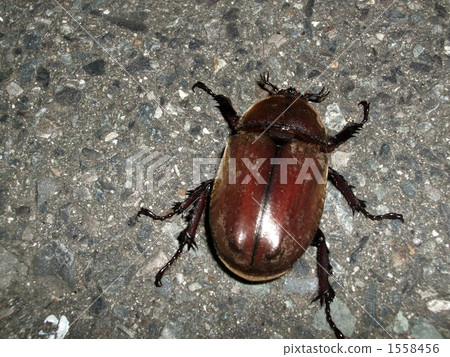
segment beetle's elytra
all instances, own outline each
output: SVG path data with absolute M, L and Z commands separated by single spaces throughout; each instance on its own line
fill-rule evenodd
M 335 294 L 328 279 L 332 272 L 324 235 L 319 227 L 325 198 L 326 180 L 330 181 L 343 195 L 352 209 L 373 220 L 394 219 L 403 221 L 403 215 L 395 213 L 374 215 L 367 212 L 365 202 L 357 198 L 352 191 L 351 187 L 341 175 L 328 166 L 327 155 L 358 132 L 368 120 L 369 104 L 365 100 L 359 103 L 363 108 L 363 120 L 359 123 L 348 123 L 336 136 L 328 136 L 320 116 L 308 102 L 322 102 L 329 93 L 325 88 L 317 94 L 307 92 L 302 94 L 293 87 L 281 89 L 269 82 L 269 74 L 264 74 L 258 84 L 270 95 L 255 104 L 241 116 L 236 113 L 229 98 L 216 94 L 200 81 L 191 88 L 201 88 L 218 103 L 218 108 L 231 129 L 232 133 L 227 143 L 216 179 L 206 181 L 192 191 L 184 202 L 175 204 L 171 212 L 161 217 L 143 207 L 130 222 L 134 223 L 141 214 L 157 220 L 164 220 L 191 208 L 187 227 L 178 235 L 179 247 L 172 259 L 157 273 L 155 284 L 161 286 L 161 279 L 166 270 L 178 259 L 186 245 L 190 248 L 196 247 L 195 234 L 205 207 L 209 202 L 209 220 L 213 242 L 218 257 L 231 272 L 248 281 L 267 281 L 278 277 L 287 272 L 310 245 L 317 247 L 317 264 L 319 287 L 316 299 L 325 304 L 325 312 L 328 323 L 338 338 L 345 338 L 331 318 L 330 306 Z M 253 176 L 249 176 L 249 168 Z

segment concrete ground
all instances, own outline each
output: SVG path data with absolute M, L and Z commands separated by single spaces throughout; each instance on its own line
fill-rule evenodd
M 349 122 L 362 120 L 361 100 L 371 101 L 370 119 L 362 131 L 331 155 L 331 166 L 345 176 L 372 213 L 398 212 L 404 215 L 405 224 L 395 221 L 374 222 L 352 212 L 339 192 L 329 186 L 321 227 L 328 240 L 334 272 L 332 281 L 337 297 L 332 305 L 333 320 L 351 338 L 449 338 L 449 181 L 448 177 L 449 103 L 448 81 L 450 46 L 447 1 L 364 0 L 341 1 L 232 1 L 199 0 L 169 1 L 39 0 L 35 1 L 3 1 L 0 7 L 0 148 L 0 338 L 36 338 L 54 336 L 70 338 L 333 338 L 318 303 L 310 303 L 316 292 L 315 248 L 311 247 L 288 274 L 270 283 L 251 285 L 236 280 L 221 267 L 213 255 L 203 223 L 197 234 L 198 250 L 187 253 L 166 273 L 161 289 L 154 286 L 154 275 L 177 249 L 176 235 L 186 226 L 182 217 L 159 223 L 145 217 L 132 227 L 126 224 L 142 204 L 162 214 L 196 185 L 196 180 L 212 176 L 215 159 L 220 157 L 230 130 L 207 94 L 189 90 L 194 83 L 201 80 L 216 92 L 229 96 L 240 114 L 265 95 L 256 84 L 261 72 L 270 71 L 272 81 L 281 87 L 294 86 L 303 91 L 316 91 L 326 85 L 332 92 L 322 104 L 314 104 L 332 134 Z M 204 164 L 199 175 L 194 174 L 199 162 Z

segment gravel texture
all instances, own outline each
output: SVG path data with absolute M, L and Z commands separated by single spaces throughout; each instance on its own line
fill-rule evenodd
M 349 121 L 362 121 L 361 99 L 371 101 L 370 119 L 362 131 L 331 155 L 332 166 L 346 177 L 373 213 L 399 212 L 404 215 L 405 223 L 390 221 L 373 222 L 351 212 L 341 194 L 329 185 L 321 227 L 328 240 L 334 272 L 332 281 L 337 297 L 331 308 L 336 323 L 349 338 L 450 338 L 449 258 L 449 103 L 448 82 L 450 46 L 448 27 L 448 3 L 398 0 L 246 1 L 185 0 L 181 1 L 3 1 L 0 7 L 0 302 L 0 338 L 34 338 L 54 336 L 69 338 L 333 338 L 318 302 L 310 303 L 317 287 L 314 247 L 284 276 L 269 283 L 252 285 L 238 281 L 220 266 L 212 253 L 207 232 L 202 224 L 197 235 L 198 250 L 187 253 L 166 273 L 161 289 L 154 286 L 154 275 L 177 249 L 176 237 L 186 224 L 181 216 L 162 223 L 143 218 L 131 227 L 127 222 L 143 204 L 161 214 L 195 187 L 195 158 L 219 158 L 230 131 L 209 96 L 200 90 L 194 94 L 190 87 L 201 80 L 217 93 L 229 96 L 240 114 L 265 95 L 256 84 L 260 72 L 270 71 L 272 81 L 281 87 L 294 86 L 303 91 L 316 91 L 326 85 L 332 92 L 322 104 L 314 104 L 333 134 Z M 212 176 L 215 159 L 201 170 L 200 180 Z

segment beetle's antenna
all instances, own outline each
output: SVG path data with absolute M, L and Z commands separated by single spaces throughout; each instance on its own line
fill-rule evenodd
M 260 74 L 260 79 L 258 82 L 258 86 L 259 84 L 260 88 L 266 91 L 271 95 L 277 94 L 279 92 L 279 88 L 275 85 L 270 82 L 269 77 L 269 72 L 265 72 Z M 267 88 L 268 87 L 272 88 L 271 89 L 271 90 Z

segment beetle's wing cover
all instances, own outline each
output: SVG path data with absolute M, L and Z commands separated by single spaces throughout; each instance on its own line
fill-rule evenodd
M 317 151 L 314 146 L 294 139 L 280 147 L 277 153 L 277 159 L 282 163 L 284 159 L 289 160 L 296 159 L 297 164 L 290 164 L 283 168 L 282 164 L 274 165 L 269 186 L 266 192 L 266 200 L 257 238 L 258 244 L 254 252 L 255 269 L 276 272 L 282 270 L 286 271 L 304 252 L 310 244 L 317 230 L 323 210 L 327 177 L 327 158 L 324 154 Z
M 309 245 L 317 229 L 322 212 L 326 185 L 317 183 L 317 175 L 326 183 L 327 165 L 326 157 L 312 145 L 294 139 L 278 147 L 268 134 L 245 133 L 232 136 L 227 145 L 212 192 L 210 212 L 210 225 L 219 258 L 235 273 L 248 280 L 268 280 L 280 275 L 287 271 Z M 302 166 L 307 158 L 308 166 L 301 183 Z
M 257 181 L 242 159 L 247 159 L 256 166 L 258 159 L 261 164 L 257 171 L 266 183 L 271 171 L 270 158 L 276 153 L 276 145 L 268 135 L 263 135 L 252 144 L 254 140 L 258 138 L 258 134 L 238 134 L 231 137 L 227 144 L 213 189 L 210 208 L 210 225 L 218 255 L 224 262 L 232 264 L 231 269 L 249 265 L 252 259 L 255 243 L 255 232 L 260 212 L 260 204 L 263 199 L 267 185 Z

